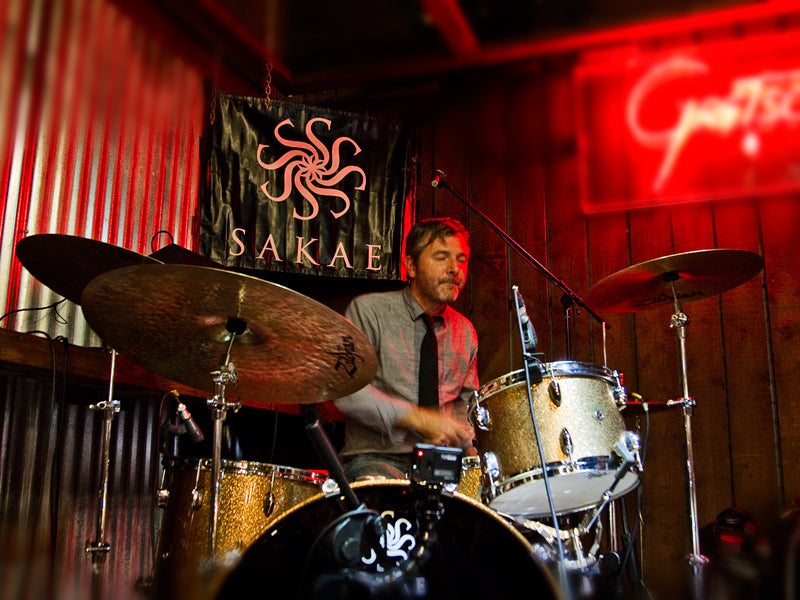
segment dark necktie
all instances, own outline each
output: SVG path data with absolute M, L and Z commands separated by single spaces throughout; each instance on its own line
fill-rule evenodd
M 420 355 L 419 380 L 419 406 L 435 407 L 439 407 L 438 378 L 438 359 L 437 342 L 432 318 L 425 313 L 422 316 L 426 326 L 426 333 L 421 344 Z

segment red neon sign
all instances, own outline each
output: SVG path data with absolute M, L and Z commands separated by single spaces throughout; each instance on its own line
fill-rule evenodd
M 772 38 L 726 46 L 643 60 L 618 61 L 602 67 L 593 66 L 578 73 L 580 154 L 584 211 L 593 212 L 761 194 L 800 187 L 800 43 L 784 36 Z

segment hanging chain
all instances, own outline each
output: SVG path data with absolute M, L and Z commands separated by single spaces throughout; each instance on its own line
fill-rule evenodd
M 267 61 L 266 64 L 265 92 L 266 109 L 269 110 L 271 102 L 271 93 L 272 71 L 273 67 L 271 62 Z
M 209 116 L 210 124 L 214 126 L 215 120 L 215 112 L 217 100 L 217 90 L 216 86 L 213 86 L 211 91 L 210 108 Z

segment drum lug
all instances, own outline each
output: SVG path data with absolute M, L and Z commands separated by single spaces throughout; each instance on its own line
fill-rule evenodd
M 487 452 L 482 455 L 482 466 L 484 473 L 488 475 L 491 478 L 492 482 L 496 479 L 500 477 L 500 472 L 499 463 L 495 453 L 493 452 Z
M 191 508 L 198 511 L 202 506 L 203 498 L 204 494 L 204 490 L 202 486 L 197 486 L 192 490 L 191 497 Z
M 162 488 L 157 491 L 157 506 L 160 508 L 165 508 L 168 502 L 170 493 L 168 489 Z
M 474 426 L 475 426 L 484 431 L 490 431 L 491 427 L 491 418 L 488 410 L 484 407 L 478 405 L 474 408 L 473 412 L 473 416 Z
M 556 407 L 560 407 L 562 402 L 562 395 L 559 383 L 553 378 L 548 385 L 548 391 L 551 401 Z
M 560 434 L 560 443 L 562 451 L 568 456 L 570 464 L 574 461 L 572 459 L 573 445 L 572 438 L 567 428 L 563 428 Z
M 481 464 L 484 482 L 484 486 L 483 495 L 487 500 L 491 500 L 496 495 L 496 488 L 495 481 L 499 479 L 501 474 L 497 457 L 494 452 L 488 451 L 481 455 Z
M 269 517 L 275 509 L 276 505 L 275 498 L 273 493 L 270 489 L 270 492 L 266 496 L 264 500 L 264 504 L 263 509 L 265 516 Z

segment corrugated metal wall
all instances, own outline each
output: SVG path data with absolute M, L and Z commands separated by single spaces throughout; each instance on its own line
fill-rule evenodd
M 51 339 L 54 353 L 63 351 L 60 339 L 88 347 L 102 344 L 85 322 L 79 307 L 67 301 L 53 309 L 14 311 L 47 307 L 61 300 L 61 295 L 39 283 L 15 258 L 15 244 L 27 234 L 59 233 L 94 239 L 148 255 L 171 241 L 193 250 L 200 134 L 204 104 L 201 74 L 161 48 L 145 30 L 104 0 L 11 0 L 0 3 L 0 252 L 0 312 L 5 314 L 0 326 L 24 332 L 37 331 Z M 66 386 L 58 375 L 49 380 L 10 375 L 0 377 L 0 598 L 135 598 L 136 581 L 151 574 L 154 542 L 153 498 L 158 466 L 159 397 L 126 397 L 112 423 L 110 442 L 110 477 L 105 539 L 112 548 L 96 577 L 85 551 L 85 543 L 96 541 L 100 471 L 102 412 L 89 409 L 108 391 Z
M 0 61 L 0 170 L 0 183 L 5 199 L 0 216 L 0 268 L 8 277 L 8 286 L 0 291 L 0 305 L 7 310 L 48 306 L 62 297 L 40 284 L 15 260 L 14 245 L 27 234 L 58 233 L 94 239 L 147 255 L 170 241 L 190 249 L 193 245 L 192 230 L 196 201 L 200 129 L 203 116 L 202 77 L 173 55 L 162 51 L 153 39 L 103 0 L 10 0 L 0 17 L 5 40 Z M 17 330 L 41 329 L 81 345 L 97 344 L 97 339 L 84 322 L 80 310 L 70 304 L 57 310 L 68 323 L 62 323 L 49 312 L 28 312 L 9 316 L 4 326 Z M 169 233 L 154 238 L 159 230 Z

